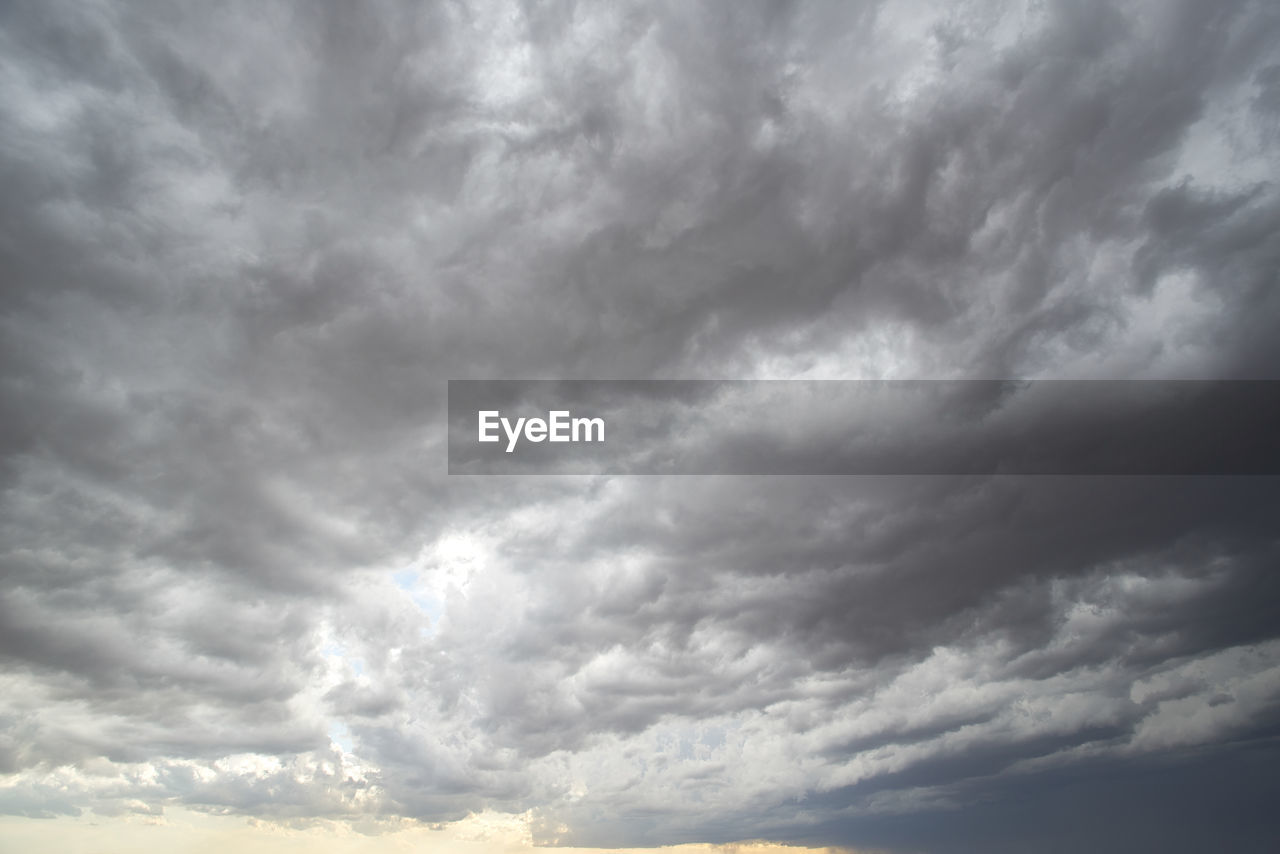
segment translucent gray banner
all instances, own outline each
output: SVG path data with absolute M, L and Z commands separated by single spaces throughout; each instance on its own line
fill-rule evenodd
M 920 475 L 1027 474 L 1034 475 L 1280 475 L 1280 381 L 901 380 L 868 381 L 558 380 L 451 380 L 448 389 L 448 461 L 450 474 L 691 474 Z

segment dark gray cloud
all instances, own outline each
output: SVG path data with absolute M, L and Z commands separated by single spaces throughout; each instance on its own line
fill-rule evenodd
M 196 9 L 157 4 L 14 2 L 0 8 L 0 484 L 0 684 L 0 810 L 27 815 L 145 812 L 176 804 L 280 819 L 409 817 L 442 822 L 484 809 L 530 814 L 538 841 L 614 846 L 753 838 L 939 851 L 1026 850 L 1049 833 L 1090 850 L 1132 850 L 1158 824 L 1164 850 L 1261 849 L 1274 790 L 1255 757 L 1270 755 L 1280 697 L 1277 480 L 1263 477 L 463 478 L 446 476 L 445 381 L 451 378 L 1276 378 L 1280 202 L 1275 183 L 1280 15 L 1266 2 L 1060 2 L 417 5 L 252 3 Z

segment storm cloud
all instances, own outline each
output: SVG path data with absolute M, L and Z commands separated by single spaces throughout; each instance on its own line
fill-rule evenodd
M 1280 9 L 1261 1 L 488 4 L 53 2 L 0 6 L 0 662 L 0 811 L 32 817 L 188 808 L 277 820 L 456 820 L 484 809 L 527 816 L 536 842 L 609 847 L 746 840 L 948 852 L 1046 849 L 1262 850 L 1275 833 L 1275 742 L 1280 714 L 1280 478 L 1272 476 L 449 476 L 446 394 L 449 379 L 1280 379 Z M 796 447 L 827 448 L 832 429 L 818 411 L 797 413 Z

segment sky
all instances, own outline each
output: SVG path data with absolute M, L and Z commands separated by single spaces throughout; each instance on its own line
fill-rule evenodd
M 393 851 L 421 847 L 489 854 L 547 847 L 737 853 L 811 848 L 898 852 L 1271 850 L 1280 777 L 1280 477 L 927 474 L 875 476 L 450 476 L 445 397 L 448 379 L 1280 379 L 1280 6 L 1263 0 L 522 3 L 9 1 L 0 5 L 0 849 L 86 851 Z M 796 445 L 829 437 L 830 423 L 798 411 Z

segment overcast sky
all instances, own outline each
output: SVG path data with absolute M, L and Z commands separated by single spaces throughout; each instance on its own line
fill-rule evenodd
M 0 813 L 56 825 L 76 816 L 132 828 L 128 818 L 202 814 L 375 833 L 486 816 L 534 843 L 625 848 L 747 840 L 927 852 L 1270 850 L 1280 782 L 1280 477 L 463 477 L 446 475 L 447 379 L 1280 378 L 1280 6 L 1267 0 L 614 3 L 26 2 L 0 3 Z

